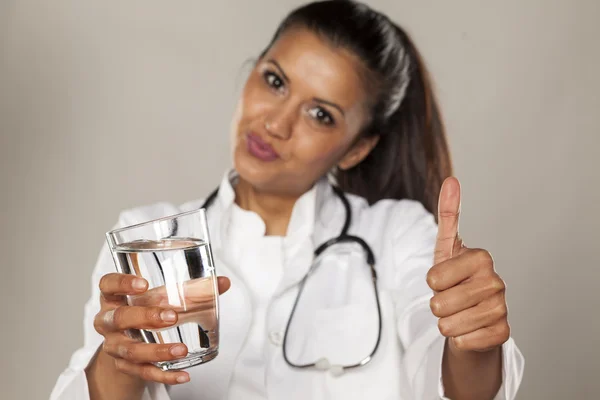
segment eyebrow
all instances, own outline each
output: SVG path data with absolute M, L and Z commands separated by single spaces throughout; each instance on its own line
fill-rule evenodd
M 313 101 L 327 105 L 337 109 L 342 115 L 343 116 L 345 116 L 345 114 L 342 108 L 338 105 L 334 103 L 323 99 L 317 98 L 313 98 Z
M 313 98 L 313 101 L 330 106 L 337 109 L 342 115 L 342 116 L 346 116 L 342 108 L 338 105 L 332 102 L 319 98 Z M 288 83 L 290 83 L 290 79 L 289 78 L 285 73 L 283 69 L 278 62 L 273 59 L 268 59 L 267 62 L 272 64 L 278 69 L 282 76 L 284 80 Z

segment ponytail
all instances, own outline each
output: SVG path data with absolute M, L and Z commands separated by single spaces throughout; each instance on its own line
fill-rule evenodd
M 409 199 L 421 202 L 428 211 L 437 216 L 437 206 L 440 190 L 444 179 L 452 175 L 452 166 L 443 123 L 427 69 L 418 51 L 406 33 L 396 26 L 396 29 L 409 60 L 409 83 L 403 100 L 395 112 L 384 121 L 374 123 L 366 129 L 364 135 L 380 135 L 379 142 L 367 157 L 358 165 L 348 170 L 337 170 L 335 177 L 342 190 L 364 197 L 371 204 L 382 199 Z

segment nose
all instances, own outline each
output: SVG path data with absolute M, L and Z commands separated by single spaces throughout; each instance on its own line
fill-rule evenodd
M 292 134 L 293 128 L 296 118 L 296 107 L 289 103 L 287 104 L 282 104 L 274 109 L 266 116 L 264 124 L 266 131 L 267 129 L 268 134 L 282 140 L 286 140 L 290 138 Z

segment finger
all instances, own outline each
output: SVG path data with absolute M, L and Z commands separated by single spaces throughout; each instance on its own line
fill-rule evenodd
M 449 177 L 443 183 L 440 192 L 438 207 L 438 232 L 434 254 L 434 264 L 437 264 L 453 257 L 454 253 L 460 248 L 460 244 L 458 240 L 458 233 L 460 209 L 461 195 L 460 184 L 457 178 Z
M 488 251 L 481 249 L 469 249 L 456 256 L 441 263 L 436 264 L 427 272 L 427 283 L 432 290 L 437 292 L 447 290 L 476 275 L 484 276 L 488 276 L 494 273 L 494 262 L 492 256 Z
M 219 276 L 218 278 L 217 276 L 217 281 L 219 293 L 220 295 L 226 292 L 230 289 L 231 285 L 231 282 L 229 278 L 223 276 Z
M 223 277 L 219 277 L 215 280 L 214 278 L 205 278 L 195 279 L 184 282 L 183 287 L 186 299 L 196 303 L 211 302 L 214 300 L 214 294 L 217 290 L 219 294 L 223 293 L 229 289 L 231 284 L 229 278 Z
M 494 325 L 498 321 L 506 319 L 507 315 L 507 307 L 502 294 L 497 294 L 490 299 L 475 306 L 447 317 L 440 318 L 438 322 L 438 327 L 443 336 L 450 337 L 455 337 L 464 335 L 476 331 L 485 327 Z
M 139 377 L 145 381 L 149 381 L 163 383 L 169 385 L 174 385 L 189 382 L 190 378 L 188 373 L 184 371 L 163 371 L 157 367 L 151 364 L 136 364 L 120 358 L 115 359 L 115 365 L 118 370 L 129 375 Z
M 187 355 L 188 351 L 187 346 L 183 344 L 153 344 L 143 343 L 129 338 L 125 335 L 121 333 L 114 333 L 106 336 L 103 346 L 103 351 L 115 358 L 121 358 L 134 363 L 148 363 L 173 360 L 181 358 Z
M 182 286 L 174 286 L 175 293 L 167 293 L 169 289 L 164 286 L 153 288 L 139 295 L 130 297 L 131 305 L 148 307 L 152 306 L 165 307 L 171 308 L 178 312 L 191 309 L 200 311 L 213 308 L 215 304 L 215 291 L 218 290 L 219 294 L 226 292 L 230 287 L 231 284 L 229 279 L 225 277 L 219 277 L 216 280 L 212 277 L 194 279 L 183 282 Z M 179 304 L 174 304 L 172 297 L 179 299 Z
M 476 331 L 452 338 L 453 344 L 458 350 L 482 351 L 486 351 L 499 346 L 506 342 L 510 337 L 510 327 L 507 321 L 503 321 L 495 325 L 476 330 Z
M 126 305 L 127 305 L 127 299 L 125 296 L 117 295 L 111 295 L 105 294 L 101 292 L 100 295 L 100 302 L 101 308 L 105 308 L 106 307 L 111 308 L 115 308 L 119 306 Z
M 117 296 L 129 295 L 133 295 L 141 293 L 147 289 L 148 284 L 146 280 L 135 276 L 135 275 L 115 273 L 111 273 L 103 276 L 99 283 L 99 287 L 104 297 L 108 300 L 113 299 Z
M 437 293 L 430 299 L 430 306 L 434 315 L 441 318 L 447 317 L 468 309 L 503 292 L 505 288 L 503 280 L 496 276 L 490 277 L 478 277 L 466 282 Z
M 115 309 L 100 312 L 95 316 L 94 326 L 99 333 L 121 331 L 128 329 L 159 329 L 174 325 L 177 321 L 178 317 L 175 311 L 157 307 L 122 306 Z

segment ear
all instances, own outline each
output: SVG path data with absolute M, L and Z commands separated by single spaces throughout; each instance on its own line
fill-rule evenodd
M 354 144 L 346 154 L 340 161 L 337 166 L 342 170 L 346 170 L 351 168 L 357 165 L 364 160 L 377 144 L 380 138 L 379 134 L 364 138 L 362 138 Z

